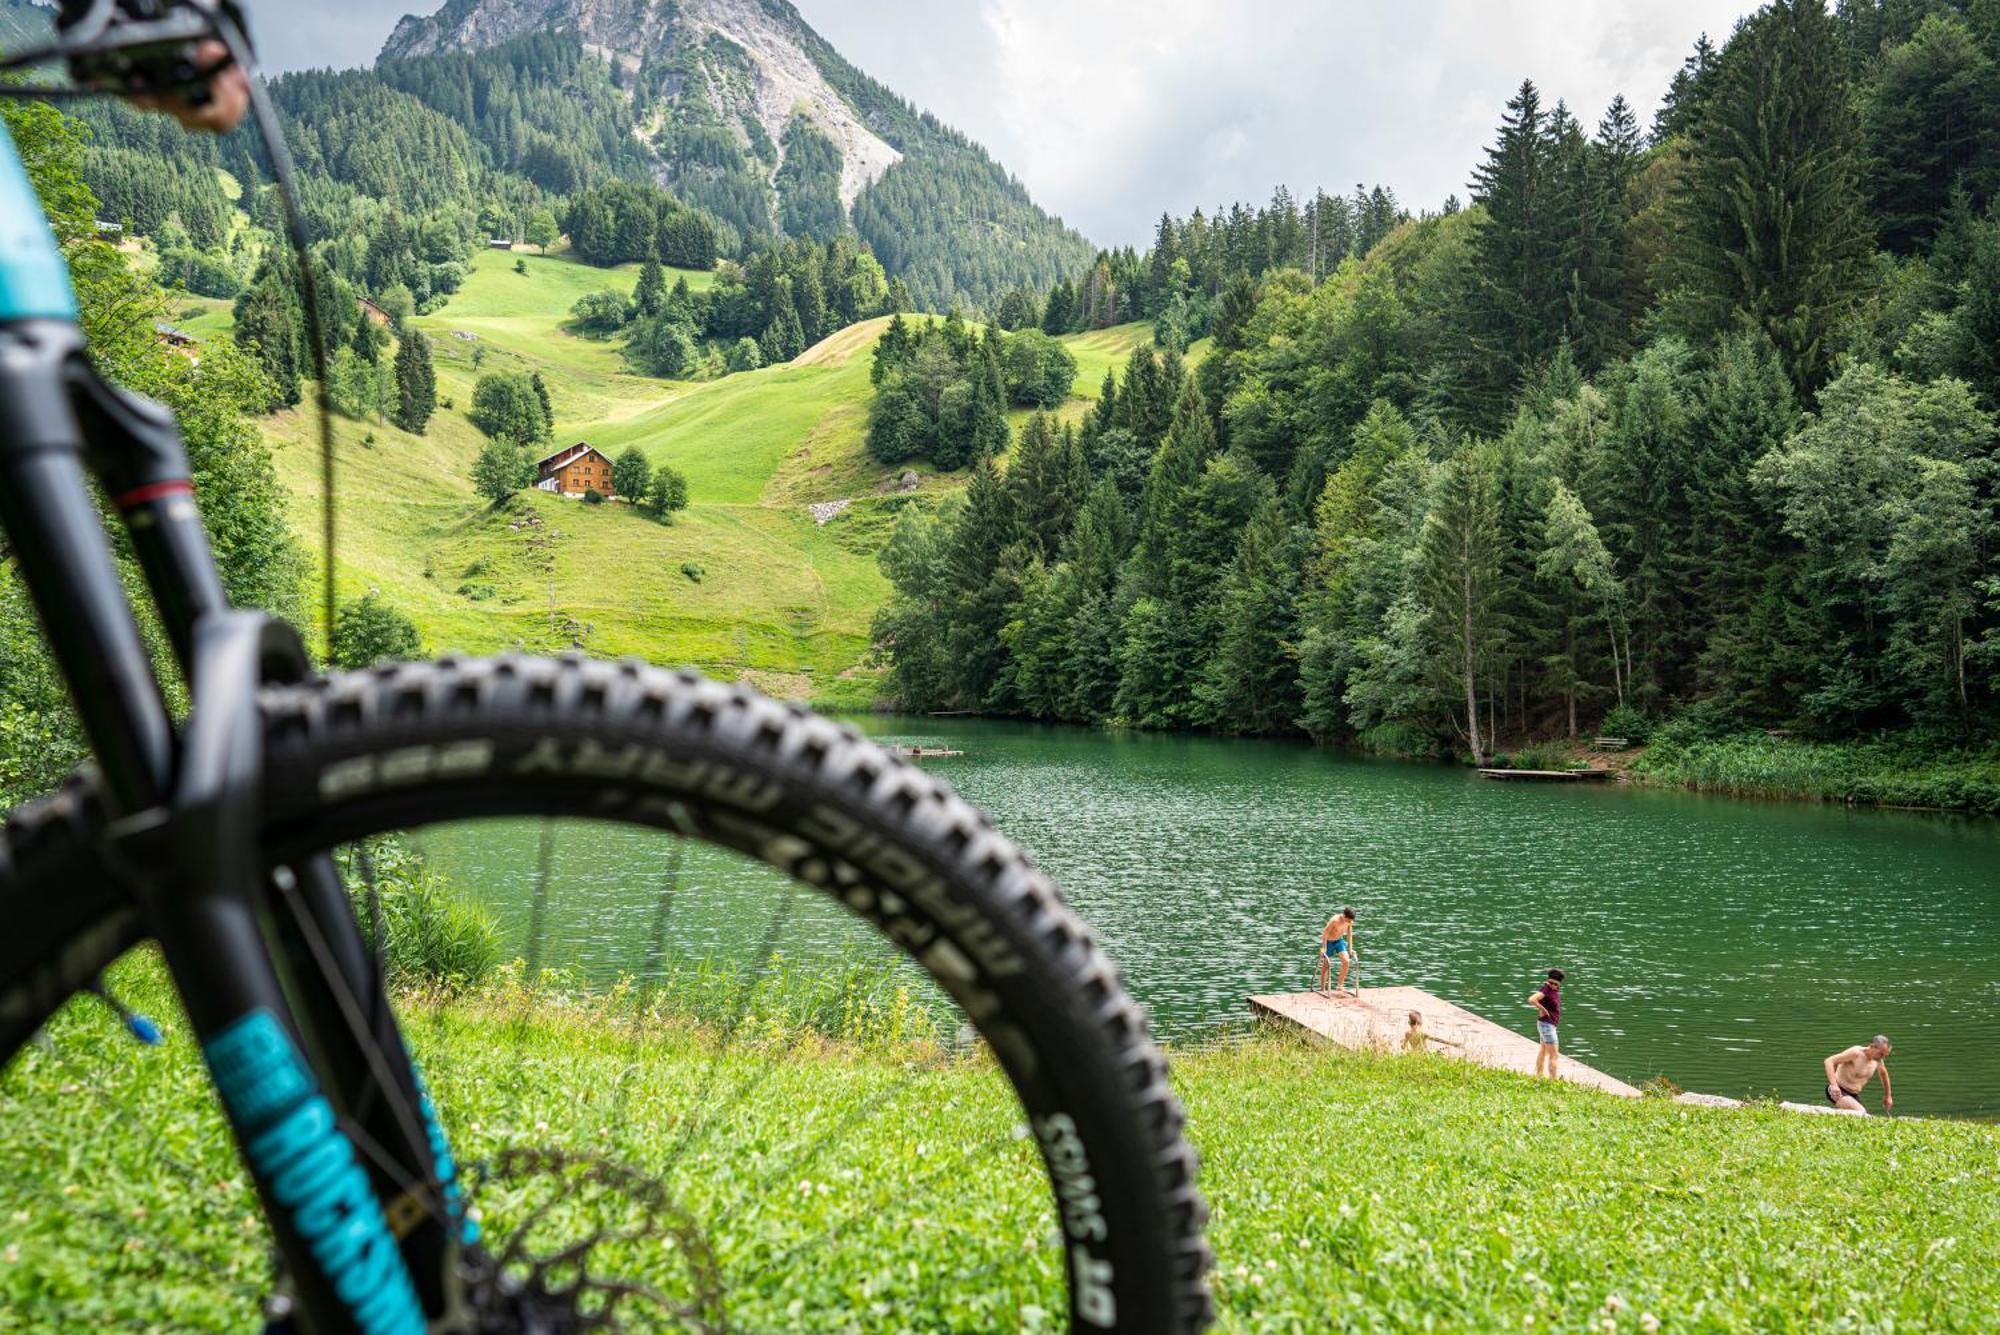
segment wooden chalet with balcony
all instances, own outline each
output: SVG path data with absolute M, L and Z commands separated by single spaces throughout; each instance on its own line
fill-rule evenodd
M 595 491 L 609 500 L 615 496 L 612 460 L 587 442 L 578 442 L 543 458 L 537 462 L 538 488 L 570 498 L 581 498 L 587 491 Z

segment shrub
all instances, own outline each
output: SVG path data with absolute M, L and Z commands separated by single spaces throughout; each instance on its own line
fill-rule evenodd
M 586 294 L 578 299 L 571 308 L 569 324 L 575 332 L 597 338 L 608 338 L 620 331 L 630 322 L 632 315 L 630 301 L 621 294 L 607 289 Z
M 488 441 L 475 461 L 472 470 L 472 481 L 477 493 L 496 505 L 502 504 L 533 480 L 534 466 L 523 450 L 510 439 L 500 438 Z
M 755 340 L 748 337 L 741 337 L 731 346 L 727 355 L 727 369 L 731 372 L 743 372 L 759 369 L 763 364 L 762 355 Z
M 607 497 L 593 487 L 586 487 L 581 498 L 586 505 L 600 505 L 604 503 Z
M 690 560 L 682 563 L 680 567 L 681 573 L 692 582 L 700 583 L 705 575 L 704 567 L 700 564 Z
M 1651 736 L 1652 724 L 1643 713 L 1629 705 L 1618 705 L 1606 714 L 1600 726 L 1600 735 L 1624 738 L 1635 744 L 1643 743 Z
M 1512 757 L 1512 767 L 1527 770 L 1557 770 L 1568 768 L 1572 763 L 1567 746 L 1559 742 L 1543 742 L 1520 748 Z
M 454 991 L 479 984 L 492 974 L 500 962 L 501 946 L 498 927 L 490 911 L 452 888 L 401 841 L 391 836 L 354 849 L 346 862 L 345 877 L 365 934 L 373 938 L 375 927 L 368 891 L 371 881 L 380 907 L 385 963 L 392 979 L 405 984 L 440 986 Z
M 333 648 L 334 664 L 342 669 L 362 669 L 386 660 L 411 660 L 422 656 L 422 640 L 415 623 L 380 597 L 378 591 L 371 590 L 364 597 L 346 602 L 336 614 Z
M 669 465 L 662 464 L 654 468 L 644 502 L 645 507 L 664 522 L 672 523 L 672 515 L 688 505 L 688 492 L 685 477 Z
M 485 435 L 526 444 L 548 440 L 553 432 L 550 413 L 532 379 L 519 373 L 494 373 L 481 376 L 476 384 L 468 417 Z

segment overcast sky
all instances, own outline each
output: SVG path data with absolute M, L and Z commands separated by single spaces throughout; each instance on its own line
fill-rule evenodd
M 985 145 L 1048 208 L 1101 244 L 1144 243 L 1160 211 L 1267 198 L 1273 185 L 1348 191 L 1358 182 L 1388 184 L 1411 208 L 1434 207 L 1450 193 L 1459 194 L 1510 93 L 1527 76 L 1592 127 L 1613 94 L 1623 91 L 1647 124 L 1675 68 L 1703 30 L 1720 41 L 1753 5 L 1741 0 L 952 0 L 793 0 L 807 19 L 855 65 Z M 272 68 L 369 63 L 399 14 L 438 5 L 408 0 L 251 0 L 260 43 Z

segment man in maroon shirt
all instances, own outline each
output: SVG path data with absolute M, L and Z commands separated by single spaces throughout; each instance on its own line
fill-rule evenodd
M 1565 976 L 1561 968 L 1551 968 L 1546 975 L 1546 981 L 1527 998 L 1527 1003 L 1538 1012 L 1537 1026 L 1539 1042 L 1535 1071 L 1536 1076 L 1544 1075 L 1544 1067 L 1549 1078 L 1558 1078 L 1558 1029 L 1561 1005 L 1561 984 Z

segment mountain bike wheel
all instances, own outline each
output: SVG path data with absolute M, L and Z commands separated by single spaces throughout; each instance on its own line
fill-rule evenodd
M 455 920 L 410 918 L 428 897 L 470 889 L 497 904 L 515 961 L 478 986 L 457 986 L 448 966 L 396 990 L 398 1010 L 467 1180 L 470 1205 L 516 1311 L 522 1291 L 579 1322 L 682 1330 L 1071 1329 L 1145 1333 L 1200 1330 L 1209 1319 L 1202 1203 L 1164 1062 L 1114 968 L 1028 858 L 942 783 L 846 729 L 735 687 L 634 665 L 503 659 L 407 665 L 267 691 L 262 851 L 273 869 L 331 852 L 364 903 L 362 930 L 377 940 L 403 930 L 450 963 Z M 131 906 L 107 889 L 102 817 L 86 786 L 16 820 L 0 847 L 0 904 L 48 904 L 52 926 L 0 950 L 0 1044 L 36 1021 L 140 932 Z M 81 1001 L 55 1027 L 55 1052 L 34 1051 L 0 1082 L 0 1107 L 31 1113 L 39 1093 L 97 1080 L 118 1124 L 162 1085 L 73 1070 L 66 1026 L 104 1022 Z M 205 1238 L 207 1214 L 254 1203 L 238 1182 L 184 1206 L 197 1270 L 244 1275 L 240 1241 Z M 222 1160 L 216 1131 L 167 1153 L 198 1179 Z M 0 1137 L 21 1156 L 55 1152 L 31 1122 Z M 626 942 L 626 954 L 564 948 Z

